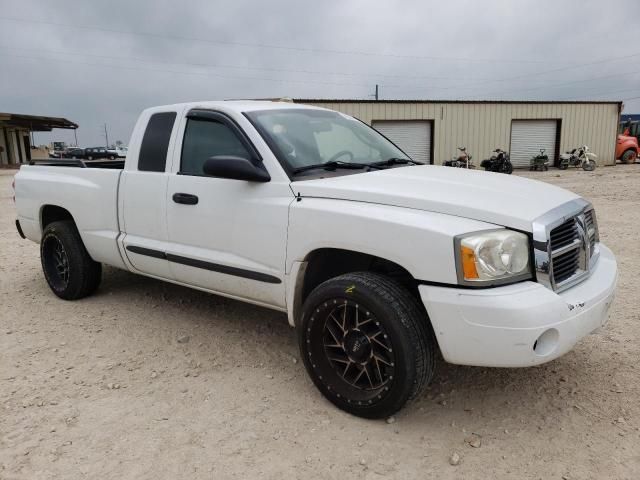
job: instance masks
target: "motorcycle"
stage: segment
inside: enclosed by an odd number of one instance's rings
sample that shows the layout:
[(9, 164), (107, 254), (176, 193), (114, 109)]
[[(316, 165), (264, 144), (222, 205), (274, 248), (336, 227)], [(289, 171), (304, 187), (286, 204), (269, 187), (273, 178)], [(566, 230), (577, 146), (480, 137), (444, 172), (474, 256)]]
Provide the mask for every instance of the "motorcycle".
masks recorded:
[(513, 170), (513, 164), (511, 163), (509, 153), (499, 148), (498, 148), (491, 152), (495, 154), (488, 159), (486, 159), (481, 162), (481, 166), (487, 171), (497, 172), (500, 173), (511, 174)]
[(472, 156), (466, 152), (466, 147), (457, 147), (461, 153), (457, 157), (455, 156), (450, 160), (444, 161), (443, 165), (446, 166), (459, 168), (476, 169), (475, 165), (473, 165), (472, 160)]
[(545, 149), (540, 149), (540, 154), (533, 157), (530, 161), (530, 171), (536, 171), (539, 169), (544, 171), (548, 170), (549, 160), (548, 155), (545, 154)]
[(597, 156), (589, 151), (589, 147), (585, 145), (583, 146), (572, 150), (560, 155), (558, 169), (565, 170), (570, 166), (577, 168), (581, 167), (584, 171), (593, 171), (596, 167), (596, 160)]

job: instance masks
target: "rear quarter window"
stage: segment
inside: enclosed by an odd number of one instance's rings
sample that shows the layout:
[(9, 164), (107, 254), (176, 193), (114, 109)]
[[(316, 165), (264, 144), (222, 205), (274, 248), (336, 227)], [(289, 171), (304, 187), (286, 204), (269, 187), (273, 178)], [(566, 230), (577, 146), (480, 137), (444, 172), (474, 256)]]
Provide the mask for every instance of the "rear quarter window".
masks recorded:
[(166, 163), (169, 143), (176, 116), (176, 112), (162, 112), (151, 115), (144, 134), (140, 150), (138, 164), (138, 170), (143, 171), (164, 172), (166, 168)]

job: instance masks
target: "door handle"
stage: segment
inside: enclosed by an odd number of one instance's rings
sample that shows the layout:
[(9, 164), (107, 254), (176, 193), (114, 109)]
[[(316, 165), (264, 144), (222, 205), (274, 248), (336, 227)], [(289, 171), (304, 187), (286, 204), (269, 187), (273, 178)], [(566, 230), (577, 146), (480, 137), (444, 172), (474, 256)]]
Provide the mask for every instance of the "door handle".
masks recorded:
[(199, 199), (196, 195), (185, 193), (175, 193), (172, 197), (173, 201), (176, 203), (190, 205), (194, 205), (198, 204)]

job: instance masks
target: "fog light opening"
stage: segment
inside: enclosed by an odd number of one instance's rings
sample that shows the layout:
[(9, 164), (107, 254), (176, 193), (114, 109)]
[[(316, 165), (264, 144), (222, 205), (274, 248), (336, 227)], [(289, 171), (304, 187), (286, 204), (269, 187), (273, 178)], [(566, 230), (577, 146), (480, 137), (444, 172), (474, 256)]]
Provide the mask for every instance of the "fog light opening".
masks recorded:
[(558, 344), (559, 336), (559, 332), (555, 329), (552, 328), (547, 330), (540, 335), (533, 344), (533, 350), (536, 355), (542, 356), (546, 356), (552, 353), (556, 348)]

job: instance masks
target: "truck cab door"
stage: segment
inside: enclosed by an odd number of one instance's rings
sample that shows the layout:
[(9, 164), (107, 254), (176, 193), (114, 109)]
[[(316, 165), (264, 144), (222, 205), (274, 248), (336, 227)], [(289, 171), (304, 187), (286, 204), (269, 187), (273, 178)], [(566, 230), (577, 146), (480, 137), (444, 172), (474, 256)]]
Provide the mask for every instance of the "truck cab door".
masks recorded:
[(268, 182), (256, 182), (206, 176), (203, 171), (204, 162), (214, 156), (234, 156), (262, 161), (260, 154), (237, 123), (220, 112), (196, 110), (189, 113), (183, 120), (174, 156), (174, 173), (169, 176), (167, 195), (168, 249), (167, 254), (175, 279), (183, 283), (224, 295), (256, 303), (284, 309), (285, 305), (284, 276), (289, 205), (295, 200), (288, 181), (273, 178)]
[(121, 228), (125, 234), (121, 240), (121, 250), (134, 271), (165, 279), (172, 279), (173, 275), (166, 257), (168, 239), (166, 217), (166, 198), (168, 179), (171, 162), (169, 161), (175, 140), (177, 111), (159, 111), (141, 116), (132, 138), (132, 149), (129, 159), (137, 159), (137, 164), (128, 166), (123, 173), (118, 197), (121, 214)]

